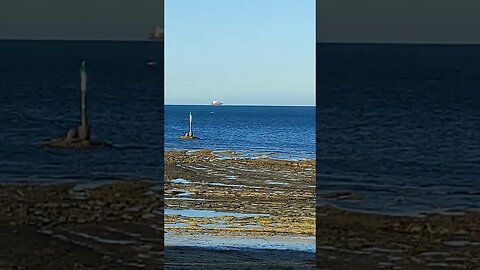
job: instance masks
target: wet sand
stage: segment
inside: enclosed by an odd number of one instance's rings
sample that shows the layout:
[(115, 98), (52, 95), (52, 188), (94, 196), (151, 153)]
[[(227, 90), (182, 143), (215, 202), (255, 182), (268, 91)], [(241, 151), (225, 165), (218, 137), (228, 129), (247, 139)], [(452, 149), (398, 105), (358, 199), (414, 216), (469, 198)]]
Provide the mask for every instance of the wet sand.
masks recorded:
[(480, 269), (480, 212), (453, 212), (449, 215), (431, 215), (420, 217), (400, 217), (376, 214), (358, 213), (336, 209), (326, 206), (317, 208), (317, 259), (318, 269), (460, 269)]
[[(315, 240), (311, 239), (310, 250), (298, 250), (295, 237), (311, 238), (315, 235), (315, 160), (292, 161), (278, 160), (267, 157), (251, 159), (232, 152), (214, 152), (207, 150), (200, 151), (170, 151), (165, 153), (165, 224), (166, 234), (185, 239), (187, 244), (182, 247), (170, 244), (166, 235), (166, 269), (180, 269), (177, 265), (183, 265), (184, 269), (194, 269), (201, 266), (211, 269), (265, 269), (315, 269)], [(267, 243), (275, 237), (285, 239), (284, 244), (256, 245), (238, 247), (246, 239), (264, 238)], [(194, 242), (203, 237), (219, 237), (231, 239), (227, 244), (213, 240), (201, 248)], [(192, 249), (191, 256), (172, 257), (179, 248), (183, 250)], [(228, 245), (233, 245), (238, 248), (233, 249)], [(205, 256), (210, 259), (205, 262)]]

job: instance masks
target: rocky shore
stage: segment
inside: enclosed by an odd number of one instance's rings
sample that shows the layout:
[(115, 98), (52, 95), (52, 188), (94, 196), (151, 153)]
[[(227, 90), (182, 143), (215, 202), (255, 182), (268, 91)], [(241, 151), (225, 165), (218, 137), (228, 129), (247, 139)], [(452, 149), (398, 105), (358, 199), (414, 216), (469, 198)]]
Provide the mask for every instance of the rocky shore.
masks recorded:
[(453, 212), (449, 215), (430, 215), (419, 217), (400, 217), (376, 214), (358, 213), (340, 210), (332, 207), (317, 207), (317, 259), (318, 269), (463, 269), (480, 269), (480, 212)]
[[(280, 236), (285, 237), (314, 237), (315, 230), (315, 160), (290, 161), (273, 159), (268, 157), (246, 158), (235, 152), (214, 152), (207, 150), (199, 151), (170, 151), (165, 153), (165, 232), (179, 237), (201, 238), (202, 235), (228, 237), (248, 237), (252, 238)], [(314, 256), (313, 252), (308, 257), (307, 252), (295, 257), (296, 251), (268, 251), (289, 260), (273, 260), (274, 256), (267, 256), (267, 250), (248, 252), (244, 251), (230, 251), (232, 259), (230, 263), (245, 264), (240, 269), (265, 269), (275, 267), (279, 269), (314, 269)], [(216, 269), (229, 261), (225, 252), (211, 250), (206, 253), (213, 258), (207, 268)], [(184, 263), (193, 267), (202, 261), (202, 256), (189, 256), (187, 261), (176, 261), (177, 265)], [(166, 259), (172, 248), (166, 243)], [(250, 262), (245, 253), (257, 258)], [(167, 259), (167, 267), (171, 260)], [(232, 256), (237, 253), (239, 257)]]
[[(441, 214), (412, 217), (353, 212), (326, 206), (315, 207), (315, 160), (289, 161), (268, 158), (246, 159), (237, 153), (204, 151), (174, 151), (165, 153), (165, 184), (149, 181), (115, 181), (92, 184), (66, 184), (52, 185), (0, 184), (0, 269), (163, 269), (164, 262), (167, 269), (315, 269), (315, 254), (299, 250), (226, 248), (222, 249), (183, 245), (164, 246), (164, 205), (166, 210), (165, 220), (166, 236), (193, 238), (212, 237), (266, 239), (270, 237), (311, 237), (316, 234), (317, 255), (316, 260), (319, 269), (480, 269), (480, 212), (451, 211)], [(348, 192), (338, 192), (321, 196), (333, 200), (352, 200), (362, 203), (362, 195)]]
[(145, 181), (122, 181), (92, 187), (72, 184), (45, 186), (21, 185), (0, 185), (0, 192), (0, 269), (161, 269), (163, 262), (163, 217), (162, 213), (163, 203), (161, 190), (156, 183)]
[[(0, 246), (0, 269), (163, 269), (164, 262), (163, 205), (163, 191), (165, 187), (166, 207), (169, 211), (194, 209), (217, 214), (213, 216), (187, 217), (182, 214), (169, 214), (165, 218), (168, 225), (185, 224), (178, 227), (170, 226), (167, 233), (179, 235), (196, 236), (208, 235), (261, 237), (285, 235), (314, 236), (315, 226), (314, 161), (283, 161), (266, 158), (252, 159), (243, 159), (235, 153), (214, 153), (210, 151), (192, 152), (167, 152), (165, 158), (166, 185), (149, 181), (115, 181), (91, 184), (59, 184), (53, 185), (5, 184), (0, 186)], [(218, 269), (266, 269), (276, 265), (280, 269), (314, 269), (314, 254), (310, 252), (268, 249), (219, 250), (189, 246), (169, 246), (165, 252), (168, 259), (165, 269), (203, 269), (211, 267)]]

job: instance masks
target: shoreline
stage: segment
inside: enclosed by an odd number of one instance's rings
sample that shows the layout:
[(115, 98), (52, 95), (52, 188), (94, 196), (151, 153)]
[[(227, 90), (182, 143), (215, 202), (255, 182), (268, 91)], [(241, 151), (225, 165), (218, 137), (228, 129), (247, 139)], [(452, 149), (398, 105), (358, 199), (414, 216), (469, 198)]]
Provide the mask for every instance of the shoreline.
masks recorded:
[(242, 150), (220, 149), (202, 148), (200, 147), (196, 149), (188, 148), (183, 149), (181, 148), (165, 148), (164, 153), (181, 153), (210, 152), (214, 154), (219, 158), (223, 158), (227, 159), (232, 158), (257, 159), (262, 158), (267, 159), (287, 161), (316, 161), (315, 154), (313, 152), (312, 157), (300, 158), (280, 158), (284, 154), (277, 152), (273, 151), (261, 150)]
[(480, 211), (467, 212), (463, 215), (446, 216), (442, 215), (431, 215), (424, 217), (411, 217), (361, 213), (343, 210), (329, 206), (316, 207), (317, 217), (317, 263), (320, 269), (343, 269), (349, 265), (354, 264), (365, 269), (381, 268), (390, 269), (394, 267), (413, 269), (422, 269), (434, 267), (442, 267), (451, 269), (470, 269), (474, 266), (480, 264), (480, 225)]
[[(61, 183), (46, 185), (7, 183), (0, 186), (0, 242), (5, 248), (0, 251), (0, 267), (10, 267), (44, 269), (58, 268), (77, 269), (128, 269), (134, 267), (154, 269), (166, 259), (166, 269), (195, 269), (238, 266), (238, 269), (271, 269), (272, 264), (278, 269), (314, 269), (315, 260), (319, 269), (345, 269), (352, 265), (364, 269), (401, 267), (411, 269), (439, 268), (470, 269), (480, 264), (480, 211), (455, 212), (451, 215), (429, 214), (422, 217), (361, 212), (341, 209), (327, 204), (319, 206), (316, 202), (315, 181), (315, 160), (289, 161), (266, 158), (250, 159), (233, 155), (232, 159), (221, 159), (211, 150), (197, 151), (165, 151), (165, 181), (131, 180), (115, 180), (99, 183)], [(328, 197), (352, 198), (353, 194), (335, 193)]]
[(234, 270), (255, 269), (263, 270), (278, 269), (290, 270), (296, 269), (315, 270), (314, 254), (298, 251), (292, 251), (268, 249), (250, 250), (233, 250), (229, 249), (221, 250), (214, 250), (209, 248), (184, 246), (172, 246), (165, 249), (165, 269), (174, 270), (195, 269), (193, 270), (208, 269), (230, 269)]
[[(176, 244), (194, 249), (201, 247), (213, 257), (210, 262), (204, 262), (201, 254), (189, 256), (188, 261), (182, 261), (191, 267), (201, 262), (204, 267), (213, 269), (229, 262), (244, 265), (244, 270), (247, 264), (254, 269), (269, 269), (272, 265), (280, 269), (314, 269), (315, 253), (303, 250), (315, 251), (315, 160), (279, 160), (268, 157), (254, 158), (245, 157), (234, 151), (224, 151), (220, 152), (202, 149), (195, 151), (165, 151), (165, 240), (166, 253), (177, 248)], [(277, 239), (278, 243), (262, 243), (262, 239)], [(301, 261), (288, 254), (303, 253)], [(268, 253), (275, 253), (276, 262)], [(249, 256), (258, 257), (253, 261), (249, 261)], [(238, 254), (234, 259), (227, 259), (234, 254)], [(297, 242), (294, 237), (303, 238)], [(240, 254), (249, 254), (239, 258)], [(224, 249), (213, 248), (220, 246)], [(289, 258), (280, 260), (277, 258)]]
[(272, 236), (261, 236), (254, 238), (249, 237), (248, 235), (236, 236), (219, 236), (208, 234), (203, 235), (199, 238), (184, 234), (176, 234), (172, 232), (167, 232), (165, 235), (165, 246), (168, 247), (178, 246), (189, 247), (196, 247), (214, 250), (230, 250), (249, 251), (274, 250), (281, 251), (302, 252), (314, 254), (316, 249), (315, 246), (315, 236), (280, 235)]
[(317, 204), (317, 208), (329, 207), (334, 208), (340, 211), (348, 212), (352, 213), (368, 215), (373, 215), (389, 217), (394, 218), (427, 218), (433, 216), (443, 216), (447, 217), (452, 216), (461, 216), (470, 213), (480, 212), (480, 208), (471, 208), (467, 209), (461, 208), (448, 208), (438, 209), (431, 207), (436, 210), (427, 211), (429, 210), (421, 211), (414, 211), (399, 213), (393, 213), (389, 211), (370, 210), (358, 209), (354, 209), (352, 208), (339, 206), (332, 203), (323, 203), (321, 204)]
[(121, 181), (88, 188), (76, 188), (71, 184), (61, 184), (45, 186), (29, 185), (0, 185), (0, 243), (4, 248), (0, 249), (0, 266), (10, 269), (127, 269), (135, 265), (145, 265), (147, 269), (154, 269), (155, 265), (163, 263), (163, 214), (155, 210), (163, 210), (163, 196), (155, 187), (154, 183), (138, 180), (136, 181)]

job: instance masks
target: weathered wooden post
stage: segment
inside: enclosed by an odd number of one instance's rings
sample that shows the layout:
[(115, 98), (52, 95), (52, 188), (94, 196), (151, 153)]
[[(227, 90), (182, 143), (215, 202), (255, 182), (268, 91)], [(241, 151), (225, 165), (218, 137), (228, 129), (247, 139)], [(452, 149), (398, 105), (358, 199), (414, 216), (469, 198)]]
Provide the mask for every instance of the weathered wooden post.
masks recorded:
[(80, 75), (81, 83), (80, 81), (81, 95), (81, 125), (79, 128), (79, 138), (82, 140), (89, 140), (89, 132), (87, 114), (86, 94), (87, 88), (87, 74), (86, 69), (85, 62), (84, 60), (81, 64), (80, 71)]

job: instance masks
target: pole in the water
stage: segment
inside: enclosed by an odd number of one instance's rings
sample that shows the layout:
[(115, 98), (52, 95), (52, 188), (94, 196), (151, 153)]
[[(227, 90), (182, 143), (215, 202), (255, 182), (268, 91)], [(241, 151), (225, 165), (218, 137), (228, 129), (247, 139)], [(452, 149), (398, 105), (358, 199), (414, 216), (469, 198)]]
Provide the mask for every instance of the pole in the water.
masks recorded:
[(82, 140), (88, 140), (89, 138), (88, 126), (86, 98), (87, 85), (87, 81), (86, 62), (82, 61), (80, 68), (80, 75), (81, 83), (80, 81), (81, 95), (81, 125), (79, 128), (79, 138)]
[(190, 111), (189, 118), (189, 136), (193, 137), (191, 136), (193, 136), (192, 125), (192, 114)]
[(184, 135), (180, 136), (180, 139), (190, 140), (194, 139), (198, 139), (198, 137), (196, 137), (193, 135), (192, 120), (192, 114), (190, 111), (189, 116), (189, 131)]
[(108, 143), (103, 141), (94, 141), (90, 140), (90, 132), (88, 124), (87, 111), (87, 103), (86, 98), (87, 86), (87, 82), (88, 78), (86, 68), (86, 62), (82, 61), (80, 68), (80, 77), (81, 107), (80, 105), (81, 113), (81, 121), (80, 125), (73, 128), (68, 131), (65, 138), (55, 139), (45, 142), (46, 147), (47, 146), (59, 148), (74, 148), (78, 149), (93, 148), (98, 148), (112, 146)]

